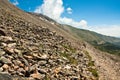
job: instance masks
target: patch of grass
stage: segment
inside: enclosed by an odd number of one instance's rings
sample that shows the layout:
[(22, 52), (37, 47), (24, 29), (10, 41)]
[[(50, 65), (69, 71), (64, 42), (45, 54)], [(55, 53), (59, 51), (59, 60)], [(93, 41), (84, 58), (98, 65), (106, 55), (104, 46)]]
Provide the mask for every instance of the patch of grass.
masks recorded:
[(69, 57), (69, 59), (70, 63), (74, 64), (78, 64), (77, 60), (74, 59)]
[(92, 58), (87, 51), (83, 50), (85, 51), (83, 51), (90, 61), (92, 61)]
[(68, 59), (71, 64), (78, 64), (78, 62), (75, 58), (74, 60), (74, 57), (71, 57), (72, 53), (74, 53), (75, 55), (76, 49), (69, 45), (65, 44), (63, 45), (62, 45), (66, 51), (62, 53), (60, 53), (60, 55)]
[(47, 74), (45, 77), (45, 80), (50, 80), (50, 78)]
[(73, 53), (77, 52), (76, 51), (76, 49), (69, 45), (62, 45), (65, 49), (68, 49)]
[(92, 74), (94, 76), (98, 79), (99, 76), (96, 68), (94, 69), (91, 67), (95, 66), (94, 63), (94, 61), (92, 61), (92, 58), (87, 51), (84, 51), (84, 52), (88, 58), (89, 60), (88, 67), (90, 67), (89, 70)]
[(88, 64), (88, 66), (95, 66), (94, 63), (94, 61), (90, 61)]
[(99, 77), (97, 70), (98, 69), (94, 69), (90, 68), (89, 71), (93, 73), (91, 74), (97, 78)]
[(70, 56), (72, 54), (69, 54), (65, 52), (64, 53), (60, 53), (61, 56), (67, 58), (71, 64), (78, 64), (77, 60)]

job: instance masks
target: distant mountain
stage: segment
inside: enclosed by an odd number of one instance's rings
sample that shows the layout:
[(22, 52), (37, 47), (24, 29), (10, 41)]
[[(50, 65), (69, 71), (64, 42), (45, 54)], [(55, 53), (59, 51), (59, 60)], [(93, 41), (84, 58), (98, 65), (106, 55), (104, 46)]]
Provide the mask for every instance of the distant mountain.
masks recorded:
[(100, 50), (114, 54), (120, 55), (120, 38), (113, 37), (102, 35), (92, 31), (81, 29), (76, 28), (68, 25), (63, 25), (63, 27), (62, 28), (68, 32), (74, 34), (74, 36), (85, 41), (86, 41), (91, 44), (96, 48), (100, 49)]

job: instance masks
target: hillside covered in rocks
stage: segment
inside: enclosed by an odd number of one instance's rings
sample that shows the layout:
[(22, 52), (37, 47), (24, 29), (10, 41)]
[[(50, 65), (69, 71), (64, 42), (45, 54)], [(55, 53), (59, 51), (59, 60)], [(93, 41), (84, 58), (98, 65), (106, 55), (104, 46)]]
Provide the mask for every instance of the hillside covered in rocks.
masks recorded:
[[(44, 23), (41, 23), (37, 24), (26, 19), (22, 16), (21, 16), (25, 12), (23, 12), (16, 8), (12, 5), (6, 0), (0, 0), (0, 80), (98, 80), (99, 76), (96, 67), (94, 66), (94, 62), (89, 55), (89, 53), (84, 49), (86, 45), (78, 45), (81, 47), (75, 47), (72, 45), (73, 43), (66, 39), (65, 36), (60, 35), (58, 32), (54, 31), (43, 25), (42, 24)], [(20, 14), (17, 13), (21, 11), (21, 15)], [(26, 16), (30, 14), (25, 13), (26, 15)]]

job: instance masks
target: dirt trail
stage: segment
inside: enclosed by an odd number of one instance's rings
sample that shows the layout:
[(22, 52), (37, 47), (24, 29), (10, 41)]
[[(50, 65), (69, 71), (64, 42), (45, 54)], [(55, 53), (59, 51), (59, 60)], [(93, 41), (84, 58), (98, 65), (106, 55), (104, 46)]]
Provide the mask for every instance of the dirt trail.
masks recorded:
[(92, 58), (95, 62), (95, 64), (97, 67), (99, 72), (99, 76), (100, 76), (99, 80), (120, 80), (120, 58), (106, 53), (104, 53), (95, 49), (90, 46), (89, 47), (88, 45), (87, 50), (90, 54)]

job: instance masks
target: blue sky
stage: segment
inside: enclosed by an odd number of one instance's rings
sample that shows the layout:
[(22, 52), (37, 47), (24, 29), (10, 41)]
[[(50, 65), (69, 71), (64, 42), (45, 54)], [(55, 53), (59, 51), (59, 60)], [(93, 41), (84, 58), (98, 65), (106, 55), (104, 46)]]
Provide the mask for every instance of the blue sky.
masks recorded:
[[(52, 18), (61, 23), (68, 24), (69, 24), (78, 28), (88, 29), (94, 31), (95, 31), (102, 34), (110, 36), (115, 36), (120, 37), (120, 0), (8, 0), (12, 3), (21, 9), (26, 11), (33, 12), (41, 13), (46, 15)], [(55, 8), (52, 7), (56, 6), (55, 7)], [(51, 14), (51, 15), (49, 14), (50, 12)], [(47, 10), (48, 9), (50, 10)], [(56, 13), (57, 12), (59, 13)]]
[[(69, 3), (69, 6), (71, 6), (73, 10), (73, 14), (72, 15), (73, 19), (77, 20), (82, 19), (84, 19), (88, 21), (90, 25), (95, 25), (108, 24), (112, 24), (110, 25), (115, 24), (120, 24), (120, 0), (74, 0), (76, 1), (72, 0), (64, 0), (65, 3)], [(70, 14), (69, 17), (71, 16)]]

